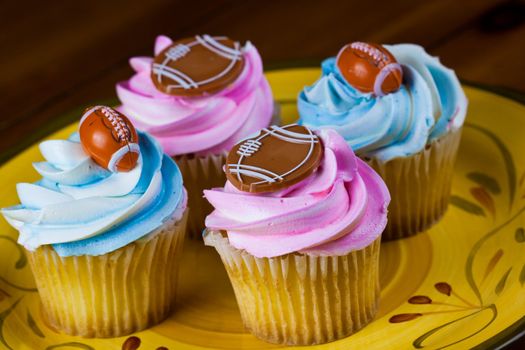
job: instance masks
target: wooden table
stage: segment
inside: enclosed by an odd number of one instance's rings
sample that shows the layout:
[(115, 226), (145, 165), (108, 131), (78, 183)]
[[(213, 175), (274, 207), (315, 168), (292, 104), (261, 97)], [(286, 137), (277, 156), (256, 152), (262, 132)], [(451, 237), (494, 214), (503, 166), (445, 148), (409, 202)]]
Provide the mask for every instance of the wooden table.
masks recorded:
[[(251, 40), (261, 52), (266, 68), (292, 64), (318, 64), (322, 58), (335, 54), (342, 45), (353, 40), (373, 41), (383, 43), (413, 42), (423, 45), (431, 53), (440, 57), (444, 64), (455, 69), (461, 80), (501, 87), (525, 94), (525, 2), (496, 0), (356, 1), (331, 0), (317, 1), (230, 1), (220, 0), (207, 2), (198, 0), (185, 1), (151, 0), (139, 4), (124, 0), (106, 1), (58, 1), (6, 1), (0, 4), (0, 68), (0, 111), (0, 161), (4, 161), (46, 134), (78, 118), (78, 113), (70, 113), (97, 101), (115, 98), (114, 83), (130, 76), (129, 57), (140, 55), (152, 55), (154, 37), (161, 33), (177, 38), (198, 33), (223, 34), (242, 41)], [(522, 341), (515, 349), (525, 347)]]
[(150, 0), (139, 4), (124, 0), (79, 2), (62, 0), (50, 3), (42, 1), (11, 1), (0, 3), (0, 45), (3, 53), (0, 57), (0, 112), (0, 161), (12, 156), (35, 140), (76, 119), (74, 114), (62, 118), (67, 112), (101, 100), (115, 97), (114, 84), (130, 76), (129, 57), (139, 55), (151, 55), (155, 36), (162, 32), (175, 38), (196, 33), (224, 34), (240, 40), (250, 40), (259, 48), (268, 69), (291, 63), (317, 63), (324, 57), (335, 54), (342, 45), (350, 41), (361, 40), (384, 43), (413, 42), (425, 46), (431, 53), (439, 56), (446, 65), (454, 68), (462, 80), (505, 87), (525, 93), (525, 1), (481, 0), (466, 0), (344, 1), (340, 0), (310, 1), (265, 1), (263, 5), (255, 1), (186, 1)]

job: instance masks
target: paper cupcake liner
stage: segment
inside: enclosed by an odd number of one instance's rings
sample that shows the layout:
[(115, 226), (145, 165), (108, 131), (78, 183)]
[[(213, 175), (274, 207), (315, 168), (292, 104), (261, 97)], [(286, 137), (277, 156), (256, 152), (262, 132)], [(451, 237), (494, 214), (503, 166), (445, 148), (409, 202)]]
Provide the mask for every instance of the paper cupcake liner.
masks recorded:
[(42, 246), (33, 252), (26, 251), (31, 266), (43, 307), (43, 313), (50, 327), (70, 335), (101, 338), (123, 336), (149, 327), (165, 319), (169, 314), (175, 302), (178, 267), (186, 229), (187, 211), (180, 220), (173, 219), (145, 237), (110, 253), (98, 256), (86, 256), (60, 257), (51, 246)]
[(371, 321), (375, 315), (378, 303), (379, 293), (378, 266), (379, 262), (380, 238), (361, 250), (355, 251), (343, 256), (311, 256), (303, 254), (290, 254), (273, 258), (257, 258), (243, 250), (239, 250), (230, 245), (227, 238), (217, 231), (207, 231), (204, 237), (205, 244), (215, 247), (221, 257), (233, 286), (244, 325), (255, 336), (270, 343), (294, 345), (308, 345), (325, 343), (345, 337), (359, 330)]
[(203, 196), (203, 190), (215, 187), (223, 187), (226, 181), (226, 177), (223, 171), (223, 166), (226, 160), (227, 152), (216, 155), (211, 154), (206, 156), (182, 155), (173, 157), (179, 167), (183, 177), (184, 185), (187, 190), (188, 196), (189, 217), (188, 220), (188, 237), (195, 239), (201, 239), (204, 228), (205, 217), (212, 212), (213, 208)]
[(430, 144), (425, 150), (409, 157), (396, 158), (385, 163), (381, 162), (376, 159), (369, 160), (368, 164), (372, 166), (384, 180), (391, 194), (391, 200), (388, 210), (388, 222), (382, 238), (388, 240), (404, 238), (426, 230), (439, 221), (446, 211), (449, 200), (456, 156), (461, 136), (461, 129), (448, 133)]

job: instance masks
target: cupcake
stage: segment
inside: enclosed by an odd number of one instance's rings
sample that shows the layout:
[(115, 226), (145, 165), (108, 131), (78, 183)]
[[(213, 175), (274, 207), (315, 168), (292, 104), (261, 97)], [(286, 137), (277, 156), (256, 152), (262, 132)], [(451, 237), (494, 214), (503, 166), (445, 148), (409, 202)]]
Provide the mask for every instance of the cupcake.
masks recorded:
[(161, 145), (166, 153), (172, 157), (180, 167), (189, 196), (189, 232), (194, 237), (201, 237), (205, 217), (213, 209), (202, 197), (202, 190), (224, 185), (225, 179), (222, 169), (226, 153), (235, 143), (270, 124), (273, 111), (273, 99), (269, 85), (263, 74), (261, 58), (255, 47), (249, 42), (242, 46), (226, 37), (197, 36), (174, 41), (164, 36), (159, 36), (156, 40), (154, 52), (155, 57), (135, 57), (129, 61), (136, 74), (128, 80), (117, 84), (116, 89), (122, 105), (118, 108), (130, 118), (137, 127), (153, 135)]
[(388, 45), (384, 46), (359, 42), (355, 42), (342, 48), (337, 57), (326, 59), (322, 64), (322, 76), (317, 82), (303, 90), (298, 96), (299, 123), (314, 129), (330, 128), (338, 131), (357, 154), (368, 162), (381, 176), (387, 185), (392, 197), (392, 202), (389, 208), (389, 219), (383, 237), (389, 239), (406, 237), (428, 229), (442, 217), (446, 210), (451, 189), (454, 164), (467, 108), (467, 99), (454, 72), (441, 64), (438, 59), (427, 54), (422, 47), (410, 44)]
[(215, 209), (206, 219), (205, 244), (216, 248), (226, 269), (233, 287), (245, 327), (257, 337), (271, 343), (298, 345), (320, 344), (345, 337), (359, 330), (373, 319), (377, 309), (379, 295), (378, 270), (381, 234), (386, 224), (389, 193), (382, 179), (364, 162), (356, 157), (343, 138), (331, 129), (315, 133), (301, 125), (286, 125), (267, 129), (235, 146), (228, 154), (225, 170), (227, 181), (224, 187), (205, 191), (205, 196)]
[(169, 313), (174, 304), (178, 265), (186, 229), (187, 213), (187, 195), (182, 183), (182, 176), (175, 162), (162, 152), (160, 145), (148, 134), (137, 131), (125, 116), (108, 107), (96, 106), (85, 111), (78, 130), (67, 140), (43, 141), (39, 147), (46, 161), (34, 163), (34, 168), (44, 177), (35, 183), (18, 183), (17, 190), (21, 204), (2, 209), (2, 214), (19, 233), (18, 243), (25, 248), (43, 306), (43, 313), (49, 326), (67, 334), (88, 337), (117, 337), (147, 328), (163, 320)]

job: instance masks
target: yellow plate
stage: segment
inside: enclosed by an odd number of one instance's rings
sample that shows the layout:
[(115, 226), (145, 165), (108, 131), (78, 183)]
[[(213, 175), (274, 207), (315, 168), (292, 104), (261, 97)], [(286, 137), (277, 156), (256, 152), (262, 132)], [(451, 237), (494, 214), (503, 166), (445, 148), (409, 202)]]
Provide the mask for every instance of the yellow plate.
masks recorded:
[[(381, 256), (381, 305), (375, 321), (353, 336), (333, 343), (308, 348), (315, 349), (383, 349), (438, 348), (463, 349), (475, 347), (492, 348), (517, 333), (525, 325), (525, 215), (525, 106), (506, 98), (470, 87), (465, 87), (470, 103), (468, 118), (464, 132), (454, 180), (452, 204), (443, 220), (429, 231), (409, 239), (383, 244)], [(241, 349), (275, 348), (244, 332), (231, 287), (215, 251), (194, 242), (188, 243), (183, 268), (179, 308), (169, 319), (152, 329), (135, 334), (138, 339), (119, 338), (90, 340), (61, 335), (48, 328), (42, 320), (39, 299), (22, 249), (16, 243), (17, 234), (2, 218), (0, 227), (0, 347), (13, 349), (136, 349), (132, 343), (140, 340), (140, 349), (200, 349), (204, 348)], [(308, 68), (268, 72), (267, 76), (286, 121), (292, 121), (296, 116), (295, 97), (303, 86), (316, 80), (320, 70)], [(35, 144), (0, 168), (2, 187), (0, 202), (1, 207), (17, 203), (15, 183), (37, 180), (37, 175), (30, 163), (42, 159)], [(72, 124), (49, 138), (64, 138), (77, 127)]]

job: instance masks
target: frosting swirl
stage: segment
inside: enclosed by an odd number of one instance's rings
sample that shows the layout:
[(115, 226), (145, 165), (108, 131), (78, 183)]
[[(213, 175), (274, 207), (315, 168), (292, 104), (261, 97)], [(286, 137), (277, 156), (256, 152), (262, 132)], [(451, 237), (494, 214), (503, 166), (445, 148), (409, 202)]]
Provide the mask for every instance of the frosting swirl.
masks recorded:
[(411, 155), (423, 150), (426, 144), (449, 131), (458, 129), (463, 125), (467, 107), (467, 99), (454, 72), (441, 64), (437, 58), (430, 56), (421, 46), (410, 44), (384, 45), (402, 66), (404, 80), (399, 90), (384, 96), (376, 97), (369, 93), (362, 93), (348, 84), (339, 71), (334, 58), (326, 59), (322, 64), (322, 76), (314, 85), (307, 87), (299, 94), (298, 103), (301, 124), (314, 128), (332, 128), (339, 132), (353, 149), (360, 155), (377, 158), (385, 162), (393, 158)]
[(33, 164), (35, 168), (44, 178), (33, 184), (20, 182), (16, 187), (21, 205), (2, 209), (2, 213), (9, 223), (20, 232), (18, 242), (29, 250), (33, 250), (42, 245), (52, 244), (59, 256), (94, 255), (101, 255), (117, 249), (146, 235), (160, 226), (167, 218), (181, 218), (186, 206), (186, 196), (180, 172), (173, 160), (162, 153), (160, 146), (147, 134), (139, 132), (140, 157), (135, 168), (128, 172), (110, 172), (97, 165), (84, 151), (79, 141), (78, 133), (73, 134), (69, 140), (57, 140), (45, 141), (40, 144), (40, 150), (46, 161)]
[[(151, 68), (153, 57), (134, 57), (129, 61), (136, 74), (128, 80), (118, 83), (115, 89), (122, 104), (118, 109), (129, 117), (137, 128), (149, 132), (158, 140), (166, 153), (172, 156), (191, 153), (202, 154), (216, 154), (228, 150), (238, 141), (258, 130), (269, 125), (273, 111), (273, 99), (269, 85), (263, 74), (261, 57), (254, 46), (249, 42), (242, 48), (245, 64), (240, 75), (232, 85), (217, 93), (201, 97), (184, 97), (167, 95), (156, 89), (151, 79)], [(155, 55), (172, 44), (172, 40), (164, 36), (158, 36), (155, 45)]]
[(279, 191), (254, 194), (240, 191), (227, 181), (225, 187), (204, 191), (206, 199), (216, 208), (206, 219), (206, 226), (211, 229), (226, 231), (230, 244), (239, 249), (243, 249), (257, 257), (273, 257), (295, 252), (305, 253), (313, 255), (344, 255), (351, 251), (361, 249), (373, 242), (383, 232), (387, 219), (387, 208), (390, 198), (387, 188), (379, 176), (365, 163), (356, 157), (343, 138), (334, 131), (329, 129), (318, 132), (324, 147), (324, 155), (320, 166), (313, 174), (296, 184)]

